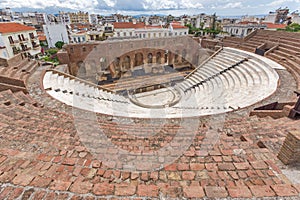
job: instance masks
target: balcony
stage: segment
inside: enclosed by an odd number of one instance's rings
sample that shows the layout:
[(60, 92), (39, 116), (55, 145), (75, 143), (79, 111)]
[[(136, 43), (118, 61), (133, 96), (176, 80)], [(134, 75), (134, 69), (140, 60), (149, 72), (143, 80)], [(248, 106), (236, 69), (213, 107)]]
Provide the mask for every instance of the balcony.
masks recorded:
[(22, 51), (24, 52), (28, 51), (32, 49), (31, 47), (28, 47), (24, 48), (26, 47), (22, 47)]
[(13, 40), (13, 43), (10, 43), (11, 46), (13, 46), (21, 42), (18, 40)]
[(13, 50), (13, 54), (16, 55), (20, 53), (22, 51), (18, 50)]
[(33, 49), (35, 50), (39, 48), (41, 46), (39, 45), (35, 44), (37, 45), (33, 45)]
[(27, 43), (29, 39), (28, 38), (24, 38), (26, 39), (20, 41), (20, 43)]
[(38, 36), (35, 36), (30, 38), (31, 40), (31, 41), (39, 39), (38, 38)]

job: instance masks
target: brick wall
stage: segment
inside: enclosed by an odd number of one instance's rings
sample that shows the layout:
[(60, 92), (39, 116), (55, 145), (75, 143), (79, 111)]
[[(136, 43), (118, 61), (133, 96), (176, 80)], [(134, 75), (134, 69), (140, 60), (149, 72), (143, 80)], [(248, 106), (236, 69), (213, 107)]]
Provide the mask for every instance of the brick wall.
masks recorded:
[(282, 146), (278, 155), (278, 157), (283, 163), (287, 165), (292, 164), (299, 164), (300, 162), (300, 131), (292, 131), (290, 132), (289, 132)]

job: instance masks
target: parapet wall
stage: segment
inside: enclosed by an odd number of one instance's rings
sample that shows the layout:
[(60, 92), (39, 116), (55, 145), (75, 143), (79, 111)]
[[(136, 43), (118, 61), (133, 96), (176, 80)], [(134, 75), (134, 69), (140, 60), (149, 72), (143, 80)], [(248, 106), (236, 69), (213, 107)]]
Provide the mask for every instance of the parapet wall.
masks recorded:
[(283, 163), (287, 165), (292, 164), (299, 164), (300, 162), (300, 131), (290, 131), (287, 136), (282, 146), (278, 155), (278, 157)]

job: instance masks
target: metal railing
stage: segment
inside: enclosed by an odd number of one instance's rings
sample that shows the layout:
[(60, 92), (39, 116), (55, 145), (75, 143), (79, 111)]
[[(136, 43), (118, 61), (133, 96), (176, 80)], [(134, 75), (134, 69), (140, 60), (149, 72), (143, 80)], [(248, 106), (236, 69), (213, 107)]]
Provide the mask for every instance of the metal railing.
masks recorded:
[(188, 78), (200, 68), (204, 65), (210, 60), (213, 58), (223, 50), (222, 46), (221, 48), (216, 51), (215, 53), (205, 60), (196, 68), (183, 79), (187, 79)]

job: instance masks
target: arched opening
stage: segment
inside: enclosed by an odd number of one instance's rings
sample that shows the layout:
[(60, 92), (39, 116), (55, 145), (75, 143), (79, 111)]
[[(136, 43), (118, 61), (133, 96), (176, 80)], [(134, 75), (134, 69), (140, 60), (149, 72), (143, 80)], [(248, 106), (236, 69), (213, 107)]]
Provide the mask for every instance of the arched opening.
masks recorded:
[(153, 63), (153, 55), (154, 54), (150, 53), (148, 55), (148, 64), (151, 63)]
[(166, 50), (164, 55), (165, 57), (164, 61), (165, 59), (165, 63), (167, 63), (168, 62), (169, 54), (168, 50)]
[(99, 61), (100, 61), (100, 65), (101, 71), (107, 70), (106, 69), (107, 67), (106, 62), (106, 58), (105, 57), (101, 57)]
[(162, 64), (161, 59), (162, 57), (161, 52), (158, 52), (156, 55), (156, 63), (158, 64)]
[(185, 59), (187, 53), (186, 49), (183, 49), (182, 54), (182, 59), (181, 57), (182, 62), (183, 62), (187, 61)]
[(120, 71), (120, 58), (118, 57), (116, 57), (114, 61), (114, 67), (116, 72)]
[(78, 69), (77, 77), (82, 78), (86, 77), (86, 69), (84, 64), (85, 63), (81, 61), (77, 63)]
[(179, 52), (180, 51), (176, 50), (175, 53), (174, 63), (177, 64), (179, 63), (179, 54), (178, 56)]
[(131, 58), (128, 56), (127, 55), (124, 59), (123, 64), (122, 63), (123, 68), (125, 71), (129, 71), (131, 69), (130, 65), (131, 61)]
[(133, 66), (139, 66), (143, 65), (143, 54), (142, 53), (139, 53), (135, 54), (135, 65)]

